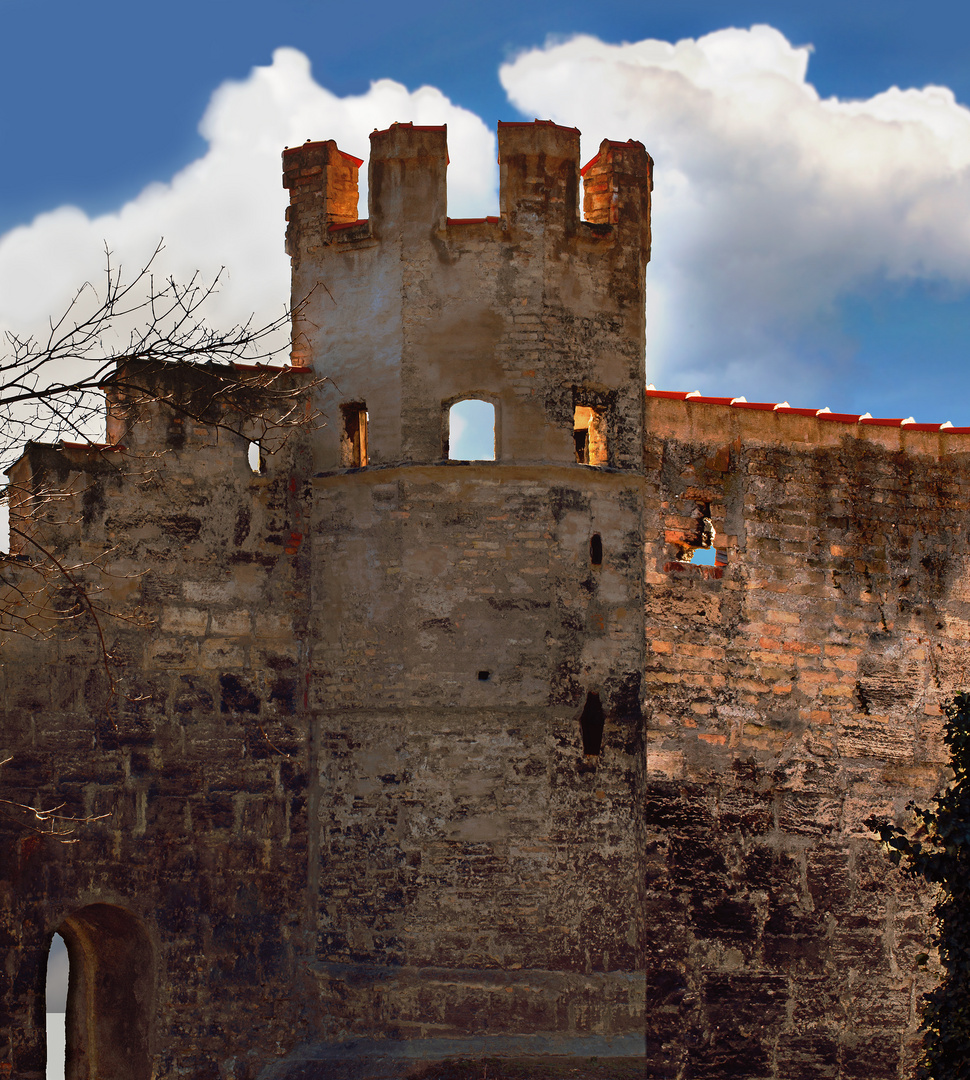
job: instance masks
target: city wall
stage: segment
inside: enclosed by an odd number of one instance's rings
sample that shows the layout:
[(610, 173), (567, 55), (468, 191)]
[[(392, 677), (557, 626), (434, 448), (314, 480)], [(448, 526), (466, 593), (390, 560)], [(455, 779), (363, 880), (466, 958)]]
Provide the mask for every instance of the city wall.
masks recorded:
[[(215, 393), (208, 368), (123, 368), (107, 386), (108, 444), (29, 446), (11, 472), (15, 546), (5, 565), (0, 755), (6, 809), (0, 816), (0, 1075), (43, 1077), (43, 977), (50, 935), (62, 932), (72, 957), (70, 1080), (185, 1076), (239, 1080), (398, 1075), (440, 1057), (620, 1058), (653, 1078), (911, 1078), (920, 995), (936, 975), (915, 962), (929, 947), (931, 897), (891, 868), (864, 822), (928, 799), (945, 779), (939, 703), (966, 685), (968, 432), (643, 389), (643, 276), (649, 252), (650, 161), (639, 144), (605, 142), (586, 170), (585, 221), (579, 218), (578, 132), (544, 124), (501, 126), (502, 192), (498, 218), (462, 223), (446, 218), (445, 131), (398, 125), (373, 137), (369, 218), (357, 220), (356, 160), (321, 142), (284, 154), (294, 281), (293, 368), (272, 374), (240, 368), (236, 394)], [(468, 397), (495, 407), (495, 460), (458, 462), (449, 455), (450, 407)], [(60, 836), (13, 805), (61, 807)], [(266, 379), (290, 389), (281, 433)], [(687, 558), (708, 543), (718, 555), (710, 567)]]

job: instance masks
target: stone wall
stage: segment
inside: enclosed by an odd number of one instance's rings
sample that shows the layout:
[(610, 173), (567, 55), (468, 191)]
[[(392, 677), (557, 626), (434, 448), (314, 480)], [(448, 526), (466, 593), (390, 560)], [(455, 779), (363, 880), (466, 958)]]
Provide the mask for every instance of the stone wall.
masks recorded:
[[(373, 137), (370, 218), (356, 220), (357, 160), (322, 142), (284, 155), (297, 312), (291, 370), (239, 369), (230, 390), (211, 368), (123, 367), (107, 387), (109, 446), (29, 446), (11, 472), (16, 548), (3, 564), (0, 736), (4, 806), (0, 831), (0, 1076), (43, 1077), (43, 971), (51, 934), (66, 936), (72, 964), (70, 1080), (283, 1080), (390, 1075), (443, 1054), (634, 1058), (652, 1078), (904, 1080), (914, 1074), (918, 996), (933, 976), (914, 963), (930, 939), (929, 896), (892, 871), (863, 822), (929, 798), (945, 778), (939, 702), (966, 685), (968, 434), (652, 391), (643, 396), (643, 275), (649, 253), (650, 160), (638, 144), (605, 142), (586, 172), (586, 222), (579, 219), (578, 132), (545, 124), (500, 127), (501, 215), (469, 223), (446, 218), (445, 131), (398, 125)], [(496, 406), (495, 460), (452, 461), (448, 409), (467, 396)], [(16, 805), (53, 807), (88, 820), (63, 837)], [(687, 561), (714, 528), (715, 566)]]
[[(665, 932), (648, 934), (648, 1057), (662, 1075), (773, 1077), (912, 1077), (918, 997), (932, 978), (916, 966), (915, 955), (927, 950), (929, 897), (891, 868), (863, 821), (902, 815), (908, 800), (927, 801), (945, 776), (939, 703), (965, 686), (968, 658), (968, 450), (966, 432), (919, 431), (739, 405), (716, 404), (648, 392), (646, 459), (647, 780), (643, 803), (647, 833), (647, 923)], [(699, 511), (713, 519), (722, 567), (693, 566), (678, 560), (684, 535), (693, 535)]]
[[(108, 448), (31, 446), (11, 473), (12, 482), (39, 495), (23, 503), (13, 522), (24, 531), (21, 556), (4, 561), (4, 611), (23, 615), (44, 602), (57, 608), (41, 618), (39, 639), (6, 633), (3, 644), (0, 745), (4, 799), (94, 819), (62, 837), (45, 835), (48, 827), (8, 804), (0, 818), (0, 932), (7, 958), (0, 977), (0, 1060), (16, 1078), (43, 1077), (43, 987), (47, 946), (55, 929), (69, 942), (73, 987), (73, 1077), (249, 1076), (306, 1026), (307, 1000), (293, 956), (304, 953), (307, 832), (306, 625), (308, 493), (300, 429), (254, 474), (232, 408), (213, 407), (200, 419), (163, 406), (174, 397), (184, 406), (212, 385), (204, 370), (145, 371), (108, 390), (125, 443)], [(64, 567), (37, 593), (41, 552), (32, 537)]]

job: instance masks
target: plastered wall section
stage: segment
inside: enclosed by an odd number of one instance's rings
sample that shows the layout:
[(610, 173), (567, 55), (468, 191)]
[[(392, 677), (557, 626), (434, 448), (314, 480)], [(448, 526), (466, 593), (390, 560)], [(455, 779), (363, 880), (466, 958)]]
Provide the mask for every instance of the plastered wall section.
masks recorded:
[[(224, 427), (225, 413), (199, 423), (144, 405), (136, 430), (123, 415), (127, 449), (29, 447), (13, 478), (43, 493), (38, 521), (17, 521), (72, 571), (100, 612), (96, 623), (81, 596), (58, 574), (39, 595), (27, 559), (4, 561), (4, 610), (26, 610), (25, 596), (58, 607), (62, 622), (47, 625), (47, 641), (5, 634), (0, 679), (0, 746), (6, 799), (94, 819), (61, 840), (10, 807), (0, 818), (0, 933), (7, 959), (0, 975), (0, 1062), (17, 1078), (43, 1078), (44, 972), (51, 933), (59, 928), (72, 944), (83, 924), (75, 917), (90, 904), (115, 905), (144, 933), (137, 961), (149, 975), (139, 985), (140, 999), (103, 1002), (105, 1014), (121, 1033), (134, 1013), (149, 1018), (146, 1075), (249, 1078), (304, 1031), (313, 988), (302, 984), (293, 956), (305, 949), (307, 817), (305, 682), (306, 547), (295, 538), (309, 527), (298, 434), (255, 476), (247, 460), (247, 441)], [(121, 1075), (138, 1076), (139, 1049), (132, 1045)]]
[[(648, 1057), (659, 1076), (903, 1078), (915, 1072), (919, 996), (937, 977), (915, 960), (929, 945), (931, 895), (893, 870), (864, 823), (870, 815), (903, 821), (908, 800), (925, 803), (945, 778), (939, 703), (967, 685), (967, 519), (970, 484), (966, 438), (648, 397), (646, 452), (646, 667), (647, 776), (643, 787)], [(679, 561), (683, 535), (695, 529), (699, 511), (712, 517), (724, 567), (694, 567)]]

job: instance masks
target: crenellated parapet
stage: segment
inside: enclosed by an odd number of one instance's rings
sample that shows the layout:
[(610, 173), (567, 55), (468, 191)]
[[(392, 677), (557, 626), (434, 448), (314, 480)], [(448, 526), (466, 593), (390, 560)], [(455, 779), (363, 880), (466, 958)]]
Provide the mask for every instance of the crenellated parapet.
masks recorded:
[[(283, 186), (291, 192), (287, 213), (287, 251), (296, 261), (318, 250), (321, 244), (354, 242), (382, 237), (382, 226), (458, 228), (473, 224), (497, 226), (492, 232), (497, 240), (518, 228), (531, 235), (537, 226), (575, 235), (582, 226), (617, 226), (625, 230), (640, 230), (648, 242), (653, 161), (639, 142), (603, 141), (595, 158), (579, 169), (579, 131), (547, 121), (498, 123), (501, 217), (450, 220), (447, 216), (447, 127), (400, 124), (372, 133), (369, 172), (369, 218), (358, 219), (358, 173), (363, 161), (338, 149), (334, 140), (306, 143), (283, 152)], [(590, 236), (605, 237), (603, 230), (587, 230)], [(583, 220), (578, 214), (582, 181)], [(368, 226), (347, 234), (348, 225)]]
[[(510, 463), (582, 464), (636, 471), (641, 458), (645, 339), (644, 276), (649, 256), (652, 161), (640, 143), (604, 141), (594, 159), (581, 171), (579, 131), (547, 121), (499, 123), (499, 215), (473, 220), (447, 217), (447, 128), (397, 124), (371, 135), (368, 218), (358, 220), (356, 163), (331, 142), (307, 144), (284, 152), (284, 184), (291, 193), (287, 247), (293, 266), (292, 303), (302, 306), (293, 323), (292, 362), (332, 381), (321, 407), (332, 417), (351, 407), (368, 416), (368, 465), (448, 460), (450, 450), (448, 408), (457, 400), (476, 397), (496, 407), (496, 461)], [(594, 411), (603, 436), (598, 458), (577, 458), (577, 407)], [(340, 423), (318, 439), (318, 467), (327, 470), (353, 464), (342, 451)], [(581, 186), (586, 219), (580, 217)]]
[(7, 468), (7, 494), (10, 518), (10, 554), (26, 558), (65, 557), (76, 558), (84, 525), (93, 519), (104, 483), (119, 483), (124, 476), (123, 449), (120, 445), (60, 441), (56, 443), (27, 442), (19, 458)]

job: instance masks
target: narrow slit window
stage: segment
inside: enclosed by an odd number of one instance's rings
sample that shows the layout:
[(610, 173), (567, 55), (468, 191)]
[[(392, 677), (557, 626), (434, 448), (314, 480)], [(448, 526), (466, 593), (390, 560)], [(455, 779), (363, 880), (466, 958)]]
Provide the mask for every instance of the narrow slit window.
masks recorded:
[(249, 466), (253, 474), (260, 475), (265, 471), (265, 462), (259, 441), (250, 441), (248, 449), (248, 460)]
[(451, 460), (496, 460), (495, 432), (495, 407), (489, 402), (477, 399), (463, 399), (450, 407), (448, 421), (448, 450), (447, 457)]
[(576, 459), (578, 463), (594, 466), (602, 466), (607, 464), (607, 448), (605, 416), (601, 411), (588, 406), (578, 405), (574, 411), (573, 433), (575, 446)]
[(595, 692), (589, 692), (580, 718), (580, 726), (582, 738), (584, 756), (597, 756), (601, 754), (605, 718), (599, 695)]
[(593, 566), (601, 566), (603, 557), (603, 548), (601, 535), (595, 532), (590, 539), (590, 561)]
[(368, 416), (365, 403), (360, 402), (341, 405), (342, 420), (341, 445), (341, 465), (348, 468), (363, 467), (368, 464), (367, 439), (367, 430)]

